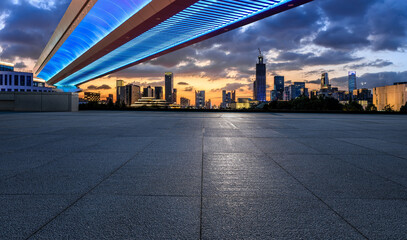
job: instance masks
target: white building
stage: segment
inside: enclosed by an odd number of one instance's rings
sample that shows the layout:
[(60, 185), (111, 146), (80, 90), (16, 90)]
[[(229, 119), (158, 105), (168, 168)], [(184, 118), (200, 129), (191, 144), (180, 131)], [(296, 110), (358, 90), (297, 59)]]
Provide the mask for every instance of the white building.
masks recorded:
[(14, 71), (14, 65), (9, 63), (0, 62), (0, 92), (52, 92), (52, 88), (46, 87), (45, 85), (45, 81), (40, 79), (34, 78), (32, 73), (24, 72), (18, 72)]

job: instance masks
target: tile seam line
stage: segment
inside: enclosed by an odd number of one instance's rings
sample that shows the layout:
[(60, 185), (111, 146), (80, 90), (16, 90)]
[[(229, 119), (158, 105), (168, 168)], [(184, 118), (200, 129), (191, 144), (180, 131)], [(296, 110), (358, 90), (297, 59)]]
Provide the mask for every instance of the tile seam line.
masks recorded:
[[(366, 239), (370, 239), (364, 234), (357, 228), (347, 220), (335, 210), (327, 203), (321, 198), (312, 191), (304, 184), (292, 174), (276, 161), (275, 160), (260, 149), (260, 151), (278, 166), (291, 177), (296, 181), (304, 188), (309, 192), (322, 203), (330, 210), (347, 224), (364, 238)], [(256, 146), (257, 146), (253, 141), (251, 142)]]
[(364, 148), (368, 150), (371, 150), (376, 151), (383, 154), (383, 155), (387, 155), (392, 156), (396, 158), (402, 159), (403, 160), (407, 160), (407, 158), (401, 157), (390, 153), (375, 149), (368, 147), (355, 143), (349, 142), (340, 138), (334, 138), (334, 139), (345, 143), (357, 145), (358, 146)]
[[(407, 191), (407, 186), (406, 186), (403, 184), (391, 179), (364, 168), (363, 168), (348, 161), (338, 157), (338, 155), (329, 155), (331, 156), (335, 159), (340, 161), (345, 162), (350, 165), (356, 168), (373, 175), (387, 181), (400, 186), (406, 190), (403, 191)], [(386, 152), (369, 148), (362, 145), (352, 143), (336, 138), (333, 139), (346, 143), (351, 144), (364, 148), (364, 149), (377, 151), (382, 154), (379, 155), (381, 156), (391, 156), (399, 159), (406, 160), (406, 159)], [(303, 145), (305, 145), (316, 150), (318, 150), (311, 146), (306, 144)]]
[[(203, 234), (203, 193), (203, 182), (204, 164), (204, 146), (205, 128), (205, 118), (203, 118), (202, 125), (202, 145), (201, 149), (202, 153), (201, 158), (201, 180), (200, 199), (200, 222), (199, 239), (202, 240)], [(204, 115), (205, 117), (205, 114)]]
[(75, 200), (62, 210), (39, 227), (38, 229), (33, 232), (26, 238), (25, 237), (26, 240), (31, 238), (41, 231), (43, 229), (49, 224), (52, 222), (77, 203), (99, 186), (113, 175), (122, 168), (139, 155), (144, 150), (148, 147), (153, 144), (154, 141), (152, 141), (148, 144), (144, 147), (144, 148), (137, 152), (137, 153), (111, 172), (95, 185), (92, 187), (87, 191), (81, 195)]

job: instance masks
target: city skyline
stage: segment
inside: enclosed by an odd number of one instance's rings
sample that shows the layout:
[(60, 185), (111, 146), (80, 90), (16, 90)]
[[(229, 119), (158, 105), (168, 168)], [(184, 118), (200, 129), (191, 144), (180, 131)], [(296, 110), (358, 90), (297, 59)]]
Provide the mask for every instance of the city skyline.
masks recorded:
[[(253, 82), (255, 78), (255, 63), (259, 46), (263, 51), (267, 69), (267, 99), (270, 99), (270, 92), (273, 88), (273, 77), (277, 75), (285, 76), (286, 83), (307, 81), (309, 90), (318, 89), (321, 72), (329, 72), (332, 84), (344, 90), (348, 88), (348, 71), (356, 71), (358, 78), (358, 88), (363, 87), (371, 88), (405, 80), (407, 76), (405, 60), (407, 18), (404, 13), (407, 9), (407, 3), (392, 0), (378, 1), (356, 0), (350, 7), (333, 0), (328, 1), (316, 1), (255, 23), (131, 68), (111, 75), (105, 78), (89, 82), (80, 86), (84, 90), (101, 91), (103, 98), (114, 92), (116, 80), (121, 79), (128, 83), (135, 82), (142, 86), (164, 86), (162, 76), (164, 72), (173, 72), (175, 76), (174, 87), (178, 89), (178, 96), (194, 99), (194, 90), (205, 90), (207, 99), (212, 99), (214, 105), (221, 103), (221, 90), (237, 90), (237, 97), (251, 97)], [(1, 1), (0, 6), (3, 10), (0, 14), (0, 59), (15, 63), (17, 69), (31, 69), (70, 1), (28, 1)], [(32, 19), (21, 18), (21, 13), (30, 12), (29, 17), (36, 16)], [(29, 42), (22, 39), (31, 39)]]

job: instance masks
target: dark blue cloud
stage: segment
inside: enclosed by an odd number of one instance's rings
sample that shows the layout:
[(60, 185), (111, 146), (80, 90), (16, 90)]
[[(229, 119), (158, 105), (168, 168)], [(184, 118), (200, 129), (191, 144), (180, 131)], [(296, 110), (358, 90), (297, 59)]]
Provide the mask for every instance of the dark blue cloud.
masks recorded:
[(3, 50), (0, 57), (5, 60), (12, 61), (17, 57), (26, 58), (37, 59), (41, 53), (67, 8), (69, 3), (67, 0), (59, 0), (55, 2), (54, 8), (49, 9), (39, 8), (31, 4), (26, 0), (20, 1), (20, 4), (13, 4), (11, 0), (0, 0), (0, 15), (7, 14), (4, 22), (5, 26), (0, 32), (0, 46)]

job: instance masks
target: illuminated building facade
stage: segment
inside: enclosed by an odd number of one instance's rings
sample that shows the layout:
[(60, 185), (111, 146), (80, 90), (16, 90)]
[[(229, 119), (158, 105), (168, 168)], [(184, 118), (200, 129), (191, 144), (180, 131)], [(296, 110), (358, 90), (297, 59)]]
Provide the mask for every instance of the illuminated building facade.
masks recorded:
[(241, 0), (237, 1), (227, 0), (123, 0), (95, 0), (89, 1), (73, 0), (38, 60), (34, 70), (35, 75), (66, 91), (75, 90), (77, 85), (158, 57), (193, 44), (290, 9), (311, 1), (312, 0)]
[(349, 93), (353, 93), (354, 90), (357, 89), (357, 81), (356, 72), (354, 71), (350, 71), (348, 74), (348, 89)]
[(276, 91), (272, 94), (276, 95), (271, 99), (272, 101), (279, 100), (283, 100), (284, 94), (284, 76), (274, 76), (274, 91)]
[(284, 88), (284, 100), (288, 101), (291, 100), (295, 99), (301, 96), (301, 95), (308, 96), (309, 96), (308, 90), (305, 86), (305, 82), (293, 82), (295, 83)]
[(171, 103), (173, 100), (173, 74), (172, 72), (169, 72), (165, 73), (165, 99), (166, 101)]
[(379, 111), (383, 110), (386, 106), (390, 106), (393, 110), (398, 111), (399, 111), (401, 107), (407, 103), (407, 82), (403, 83), (396, 83), (393, 85), (381, 87), (374, 88), (373, 91), (373, 103)]
[(198, 109), (203, 109), (205, 106), (205, 91), (195, 91), (195, 107)]
[(331, 87), (329, 80), (329, 78), (328, 73), (322, 73), (321, 78), (321, 90), (325, 89), (326, 90), (330, 89)]
[(255, 100), (262, 102), (266, 101), (266, 66), (264, 62), (264, 58), (262, 54), (260, 54), (258, 58), (258, 61), (256, 65), (256, 79), (254, 83), (253, 88), (254, 93), (253, 95)]
[(32, 73), (24, 72), (18, 72), (14, 70), (14, 64), (2, 62), (0, 62), (0, 92), (52, 92), (53, 90), (52, 88), (46, 87), (46, 84), (44, 80), (34, 78)]
[(100, 100), (100, 93), (89, 92), (85, 92), (84, 95), (84, 100), (87, 102), (99, 102)]

